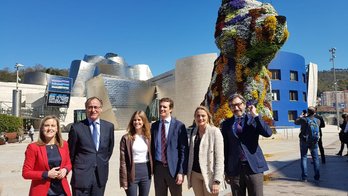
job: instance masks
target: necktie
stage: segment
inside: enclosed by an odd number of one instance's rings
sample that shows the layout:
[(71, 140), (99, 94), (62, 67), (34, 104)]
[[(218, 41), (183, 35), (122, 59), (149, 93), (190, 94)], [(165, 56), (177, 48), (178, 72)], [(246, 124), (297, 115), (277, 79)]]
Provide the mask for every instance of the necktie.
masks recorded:
[(167, 164), (166, 149), (166, 142), (165, 127), (165, 122), (166, 121), (162, 120), (161, 133), (161, 160), (163, 164)]
[(92, 135), (93, 139), (96, 149), (97, 151), (99, 147), (98, 135), (98, 131), (96, 126), (96, 122), (92, 122)]
[(243, 131), (243, 129), (241, 123), (241, 118), (237, 118), (236, 128), (236, 132), (237, 134), (241, 134)]

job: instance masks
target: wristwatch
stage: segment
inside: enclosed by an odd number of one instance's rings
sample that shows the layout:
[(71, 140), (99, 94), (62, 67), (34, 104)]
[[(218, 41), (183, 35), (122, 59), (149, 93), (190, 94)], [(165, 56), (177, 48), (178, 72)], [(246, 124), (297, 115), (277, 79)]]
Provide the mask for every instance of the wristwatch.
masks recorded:
[(216, 180), (213, 182), (218, 185), (220, 184), (220, 181)]

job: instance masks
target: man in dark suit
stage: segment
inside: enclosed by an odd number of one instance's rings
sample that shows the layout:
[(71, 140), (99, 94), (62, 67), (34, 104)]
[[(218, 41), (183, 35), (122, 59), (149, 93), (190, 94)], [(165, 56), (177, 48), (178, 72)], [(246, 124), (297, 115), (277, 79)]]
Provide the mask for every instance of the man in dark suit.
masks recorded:
[(96, 97), (92, 97), (87, 100), (85, 104), (87, 119), (73, 124), (69, 133), (69, 137), (68, 141), (72, 166), (72, 176), (71, 180), (72, 192), (74, 196), (100, 196), (104, 195), (105, 188), (108, 177), (109, 165), (109, 160), (112, 154), (114, 145), (114, 125), (111, 123), (100, 119), (100, 115), (102, 111), (102, 100)]
[(154, 170), (154, 174), (155, 196), (168, 196), (168, 187), (172, 196), (182, 196), (182, 184), (184, 180), (184, 176), (187, 172), (188, 141), (185, 125), (181, 122), (171, 117), (171, 115), (174, 105), (173, 101), (169, 98), (161, 98), (159, 105), (160, 120), (153, 123), (151, 127), (151, 149), (155, 165)]
[(248, 195), (256, 196), (263, 195), (263, 172), (269, 169), (268, 167), (262, 151), (259, 145), (258, 146), (259, 135), (266, 137), (270, 137), (272, 134), (272, 130), (262, 119), (258, 114), (254, 105), (248, 106), (248, 115), (246, 112), (246, 101), (242, 95), (238, 94), (234, 94), (229, 99), (229, 106), (234, 116), (225, 120), (222, 124), (222, 133), (224, 140), (225, 172), (227, 182), (231, 185), (232, 195), (237, 196), (246, 195), (246, 187), (248, 191)]

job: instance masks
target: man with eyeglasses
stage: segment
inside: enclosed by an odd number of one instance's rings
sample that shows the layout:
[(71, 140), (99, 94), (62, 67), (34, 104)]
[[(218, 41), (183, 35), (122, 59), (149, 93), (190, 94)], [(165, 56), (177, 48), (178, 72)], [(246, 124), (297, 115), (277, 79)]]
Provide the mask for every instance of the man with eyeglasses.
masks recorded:
[(271, 128), (263, 121), (261, 116), (257, 113), (255, 105), (251, 105), (247, 107), (245, 98), (239, 94), (234, 94), (228, 99), (229, 103), (229, 106), (233, 114), (231, 118), (225, 120), (222, 124), (222, 133), (224, 140), (225, 172), (226, 181), (231, 185), (232, 195), (235, 196), (245, 196), (247, 188), (249, 196), (258, 196), (263, 195), (263, 172), (269, 169), (268, 167), (262, 151), (258, 143), (259, 135), (266, 137), (270, 137), (272, 134)]
[(112, 154), (114, 145), (114, 125), (107, 121), (99, 119), (102, 111), (102, 100), (96, 97), (90, 97), (85, 103), (87, 119), (73, 124), (70, 129), (68, 141), (72, 166), (72, 176), (71, 180), (72, 192), (74, 196), (100, 196), (104, 195), (106, 183), (107, 183), (109, 167), (109, 160)]

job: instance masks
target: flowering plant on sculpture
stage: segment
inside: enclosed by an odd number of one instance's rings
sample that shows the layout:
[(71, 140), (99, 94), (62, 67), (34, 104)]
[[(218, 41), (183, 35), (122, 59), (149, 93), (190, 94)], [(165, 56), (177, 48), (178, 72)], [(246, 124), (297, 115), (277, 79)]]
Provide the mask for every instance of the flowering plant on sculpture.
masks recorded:
[(272, 124), (272, 120), (270, 78), (270, 73), (267, 68), (267, 66), (287, 39), (289, 34), (287, 29), (285, 16), (278, 16), (277, 12), (270, 4), (261, 2), (254, 0), (223, 0), (219, 12), (215, 29), (215, 41), (221, 53), (215, 63), (211, 82), (203, 104), (209, 107), (213, 115), (216, 126), (232, 112), (219, 110), (226, 110), (225, 103), (230, 95), (236, 93), (240, 93), (249, 101), (255, 103), (257, 109), (267, 123)]

